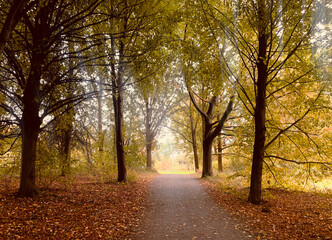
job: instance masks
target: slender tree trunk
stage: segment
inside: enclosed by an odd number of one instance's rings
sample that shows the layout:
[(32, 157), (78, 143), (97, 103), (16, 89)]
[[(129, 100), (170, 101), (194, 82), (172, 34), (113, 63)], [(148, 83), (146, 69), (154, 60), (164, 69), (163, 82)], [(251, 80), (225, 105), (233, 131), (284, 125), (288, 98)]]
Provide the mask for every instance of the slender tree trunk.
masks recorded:
[(152, 170), (152, 144), (150, 143), (146, 143), (146, 148), (147, 160), (146, 158), (147, 166), (147, 170)]
[(191, 100), (190, 103), (189, 110), (190, 122), (191, 136), (192, 140), (192, 144), (194, 157), (194, 161), (195, 171), (197, 172), (199, 169), (199, 161), (198, 156), (197, 141), (196, 137), (197, 121), (195, 125), (194, 122), (194, 121), (191, 108)]
[[(122, 77), (123, 69), (122, 62), (121, 64), (124, 49), (124, 45), (120, 40), (119, 56), (120, 60), (119, 61), (119, 65), (116, 71), (115, 66), (114, 62), (111, 63), (112, 73), (112, 84), (113, 98), (114, 116), (115, 126), (116, 146), (117, 156), (118, 178), (118, 182), (127, 182), (127, 172), (125, 164), (124, 140), (123, 137), (123, 114), (122, 103), (123, 99), (122, 95), (123, 87)], [(113, 53), (115, 53), (115, 44), (114, 37), (111, 38), (112, 43)]]
[[(63, 159), (61, 172), (61, 176), (67, 176), (70, 172), (71, 153), (72, 132), (72, 128), (68, 129), (66, 129), (66, 130), (63, 137), (63, 153), (62, 155)], [(70, 126), (68, 125), (68, 127), (72, 127)]]
[(152, 139), (151, 126), (150, 121), (151, 123), (151, 109), (149, 105), (149, 97), (146, 97), (145, 102), (146, 119), (145, 120), (145, 131), (146, 149), (146, 168), (147, 170), (151, 170), (152, 168)]
[(103, 101), (103, 82), (99, 83), (99, 88), (96, 87), (96, 91), (98, 90), (97, 102), (98, 108), (98, 162), (103, 164), (104, 154), (104, 148), (105, 134), (103, 130), (103, 109), (102, 111), (103, 104), (102, 99)]
[(265, 135), (266, 127), (265, 129), (266, 99), (266, 94), (267, 70), (266, 56), (267, 50), (267, 35), (265, 31), (266, 21), (265, 22), (266, 17), (265, 6), (265, 0), (258, 0), (258, 17), (259, 33), (258, 31), (259, 48), (257, 68), (258, 72), (257, 87), (256, 106), (255, 111), (255, 133), (254, 148), (252, 165), (250, 191), (248, 200), (253, 204), (257, 204), (261, 202), (262, 175), (263, 167), (264, 154), (265, 140)]
[(218, 171), (221, 172), (223, 171), (222, 156), (222, 139), (220, 134), (218, 137), (218, 143), (217, 147), (218, 155), (217, 154), (218, 158)]
[[(64, 135), (62, 140), (63, 144), (62, 149), (62, 154), (63, 160), (61, 168), (61, 176), (65, 176), (69, 174), (70, 173), (71, 157), (72, 133), (73, 134), (74, 111), (74, 107), (73, 103), (69, 103), (70, 108), (64, 115), (68, 117), (65, 117), (65, 122)], [(69, 62), (68, 64), (69, 70), (68, 75), (69, 79), (73, 79), (74, 78), (73, 67), (74, 67), (73, 60), (69, 58)], [(73, 92), (72, 85), (73, 84), (69, 83), (68, 91), (68, 95), (71, 99), (73, 96)], [(68, 42), (69, 47), (68, 48), (68, 52), (72, 52), (75, 50), (71, 41)], [(70, 39), (70, 36), (67, 37)]]
[(196, 132), (192, 132), (192, 144), (194, 156), (194, 160), (195, 170), (196, 172), (199, 171), (199, 165), (198, 152), (197, 145)]

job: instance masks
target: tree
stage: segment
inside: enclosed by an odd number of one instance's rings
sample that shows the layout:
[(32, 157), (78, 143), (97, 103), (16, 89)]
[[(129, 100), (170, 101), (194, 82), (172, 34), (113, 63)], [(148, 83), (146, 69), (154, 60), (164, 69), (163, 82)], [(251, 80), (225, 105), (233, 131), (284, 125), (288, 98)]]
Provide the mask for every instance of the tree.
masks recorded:
[[(146, 77), (136, 73), (134, 78), (131, 73), (136, 71), (134, 65), (156, 48), (156, 43), (158, 39), (153, 36), (157, 35), (155, 31), (157, 21), (152, 21), (157, 19), (159, 8), (159, 3), (154, 0), (148, 1), (113, 1), (109, 4), (104, 5), (105, 11), (110, 17), (105, 27), (105, 35), (110, 38), (108, 54), (111, 76), (111, 87), (113, 103), (116, 138), (117, 159), (118, 169), (118, 182), (125, 182), (127, 179), (125, 157), (123, 129), (124, 125), (123, 110), (123, 93), (126, 87), (136, 81), (140, 81)], [(107, 43), (104, 47), (108, 47)]]
[[(19, 194), (19, 196), (35, 196), (37, 193), (35, 182), (35, 171), (37, 142), (43, 121), (46, 117), (57, 111), (62, 109), (62, 113), (68, 111), (70, 107), (70, 103), (77, 103), (86, 98), (86, 94), (76, 93), (72, 96), (62, 99), (52, 98), (57, 92), (57, 87), (67, 85), (75, 79), (68, 79), (68, 69), (61, 69), (61, 65), (55, 63), (71, 57), (71, 53), (63, 54), (60, 50), (62, 43), (62, 39), (68, 36), (68, 32), (77, 33), (92, 23), (81, 24), (81, 21), (92, 15), (98, 5), (99, 1), (95, 1), (77, 8), (77, 2), (73, 1), (67, 4), (60, 4), (64, 2), (52, 0), (39, 5), (36, 11), (29, 13), (24, 13), (22, 26), (20, 31), (15, 32), (15, 40), (8, 43), (9, 47), (5, 49), (5, 55), (10, 66), (13, 70), (6, 68), (4, 69), (10, 73), (11, 77), (2, 81), (1, 88), (1, 92), (10, 100), (7, 105), (2, 105), (2, 107), (8, 114), (13, 116), (21, 128), (22, 144), (22, 161)], [(54, 70), (60, 71), (62, 74), (54, 76)], [(12, 88), (8, 89), (5, 85), (12, 82)], [(52, 99), (56, 99), (55, 102), (48, 101)], [(19, 117), (20, 112), (23, 114)], [(23, 50), (20, 46), (24, 46)]]
[[(264, 159), (269, 148), (280, 136), (299, 124), (313, 109), (320, 95), (321, 89), (315, 87), (310, 98), (312, 102), (296, 113), (290, 113), (290, 104), (293, 99), (297, 97), (297, 91), (303, 91), (305, 85), (310, 85), (314, 82), (312, 73), (314, 65), (306, 58), (311, 55), (310, 49), (304, 46), (310, 46), (310, 37), (313, 27), (310, 21), (313, 5), (311, 1), (306, 2), (290, 1), (270, 1), (260, 0), (255, 2), (245, 1), (241, 4), (232, 4), (227, 8), (208, 1), (201, 1), (203, 11), (208, 15), (207, 20), (218, 24), (219, 28), (227, 37), (229, 42), (238, 53), (236, 62), (241, 63), (241, 68), (247, 70), (244, 76), (241, 71), (234, 74), (231, 67), (227, 67), (228, 71), (237, 81), (239, 97), (247, 110), (253, 117), (255, 126), (254, 143), (249, 201), (255, 204), (261, 203), (262, 178)], [(289, 119), (293, 120), (287, 125), (276, 127), (280, 131), (276, 131), (274, 108), (277, 105), (282, 108)], [(216, 35), (217, 29), (211, 27), (211, 33)], [(291, 141), (294, 147), (299, 147)], [(269, 141), (265, 142), (267, 135)], [(252, 39), (252, 35), (257, 36)], [(284, 102), (289, 103), (284, 106)]]
[(233, 106), (234, 97), (232, 96), (229, 101), (223, 115), (220, 120), (214, 121), (215, 117), (215, 110), (217, 102), (217, 96), (212, 96), (208, 101), (204, 100), (205, 103), (208, 104), (208, 110), (205, 112), (200, 108), (196, 101), (192, 91), (189, 90), (189, 95), (192, 102), (196, 109), (201, 115), (203, 119), (203, 124), (204, 128), (203, 133), (203, 162), (202, 177), (213, 176), (212, 161), (212, 145), (213, 141), (220, 133), (228, 117), (232, 110)]
[(155, 77), (159, 77), (163, 79), (155, 82), (151, 81), (153, 80), (148, 81), (146, 80), (140, 83), (139, 90), (140, 94), (143, 99), (142, 103), (138, 103), (144, 117), (146, 154), (146, 168), (151, 171), (152, 167), (152, 149), (155, 139), (161, 128), (163, 123), (168, 116), (171, 115), (177, 102), (175, 97), (177, 93), (179, 87), (176, 82), (176, 77), (172, 73), (173, 68), (170, 68), (164, 72), (160, 70), (160, 73), (155, 75)]

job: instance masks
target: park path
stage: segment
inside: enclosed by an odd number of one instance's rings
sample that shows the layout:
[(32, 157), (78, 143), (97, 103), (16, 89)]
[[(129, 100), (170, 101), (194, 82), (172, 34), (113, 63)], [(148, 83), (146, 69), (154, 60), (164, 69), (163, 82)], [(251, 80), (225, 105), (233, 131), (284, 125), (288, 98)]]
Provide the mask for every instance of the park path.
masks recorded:
[(158, 175), (153, 181), (151, 188), (151, 192), (149, 206), (146, 214), (135, 239), (140, 240), (158, 240), (169, 239), (174, 240), (215, 239), (230, 240), (253, 239), (249, 234), (237, 229), (238, 224), (231, 216), (221, 209), (217, 204), (212, 201), (207, 193), (194, 176), (181, 174), (168, 174), (166, 175)]

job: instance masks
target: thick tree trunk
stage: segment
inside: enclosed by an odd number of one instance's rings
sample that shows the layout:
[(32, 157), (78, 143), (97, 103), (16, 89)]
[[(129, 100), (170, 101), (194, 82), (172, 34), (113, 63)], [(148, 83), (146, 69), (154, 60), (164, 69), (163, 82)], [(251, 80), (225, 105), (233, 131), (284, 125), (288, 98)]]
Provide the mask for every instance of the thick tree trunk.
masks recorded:
[(256, 106), (255, 111), (255, 133), (254, 148), (252, 165), (251, 176), (250, 191), (248, 200), (254, 204), (259, 204), (261, 201), (262, 176), (264, 155), (265, 141), (265, 132), (266, 130), (265, 125), (266, 103), (266, 94), (267, 70), (267, 62), (266, 58), (267, 48), (267, 36), (265, 32), (266, 31), (264, 26), (266, 25), (265, 18), (265, 0), (259, 0), (258, 4), (259, 34), (258, 38), (259, 42), (259, 47), (257, 68), (258, 72), (257, 87)]
[(27, 85), (24, 91), (23, 104), (23, 112), (21, 125), (22, 135), (22, 162), (21, 166), (20, 187), (18, 192), (18, 196), (25, 197), (32, 197), (37, 195), (37, 190), (35, 182), (36, 175), (35, 171), (36, 159), (36, 150), (38, 137), (40, 130), (41, 121), (39, 117), (39, 104), (40, 98), (39, 93), (40, 67), (39, 62), (35, 61), (32, 67), (31, 74), (27, 81)]
[(213, 175), (212, 162), (212, 141), (211, 141), (208, 139), (204, 139), (203, 142), (203, 165), (202, 174), (202, 178), (206, 177), (211, 176)]
[[(30, 113), (32, 112), (25, 109), (25, 117), (23, 118), (22, 129), (22, 162), (21, 166), (20, 187), (18, 192), (18, 196), (23, 197), (33, 197), (37, 195), (37, 190), (35, 182), (36, 176), (35, 172), (36, 158), (36, 150), (39, 131), (39, 120), (38, 115)], [(26, 116), (28, 111), (29, 117)]]
[(113, 101), (115, 117), (115, 123), (116, 143), (117, 158), (118, 174), (118, 182), (126, 182), (127, 180), (127, 173), (125, 163), (125, 155), (123, 143), (124, 143), (123, 136), (122, 131), (123, 133), (123, 121), (122, 104), (122, 100), (121, 91), (120, 93), (114, 94), (113, 95)]

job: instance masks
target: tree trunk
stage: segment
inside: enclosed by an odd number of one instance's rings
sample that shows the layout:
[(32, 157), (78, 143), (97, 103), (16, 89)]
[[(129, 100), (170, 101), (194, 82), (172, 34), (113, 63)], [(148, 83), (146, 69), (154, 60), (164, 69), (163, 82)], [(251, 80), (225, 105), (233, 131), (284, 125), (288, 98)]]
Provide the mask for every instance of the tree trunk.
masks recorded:
[(211, 139), (204, 139), (203, 142), (203, 165), (202, 174), (202, 178), (206, 177), (211, 176), (213, 175), (212, 162), (212, 141), (209, 140)]
[(115, 122), (116, 142), (117, 159), (118, 173), (118, 182), (126, 182), (127, 180), (127, 173), (125, 163), (125, 154), (123, 144), (124, 143), (123, 136), (122, 131), (123, 133), (123, 123), (122, 102), (122, 98), (121, 93), (118, 93), (117, 96), (113, 94), (113, 101), (115, 117)]
[(146, 168), (147, 166), (147, 170), (152, 170), (152, 144), (150, 143), (146, 143), (146, 151), (147, 157), (146, 162), (147, 164)]
[(195, 172), (199, 171), (199, 161), (198, 156), (197, 141), (196, 137), (197, 121), (195, 125), (194, 122), (194, 121), (191, 108), (191, 100), (190, 103), (189, 109), (190, 123), (190, 127), (192, 140), (192, 144), (194, 156), (194, 160)]
[(40, 98), (39, 93), (39, 82), (41, 74), (40, 68), (41, 64), (38, 57), (33, 56), (33, 63), (31, 68), (31, 74), (27, 80), (27, 84), (24, 91), (23, 102), (23, 112), (21, 125), (22, 137), (22, 162), (21, 166), (20, 187), (18, 192), (18, 196), (23, 197), (33, 197), (37, 194), (37, 190), (35, 182), (36, 176), (35, 170), (36, 160), (36, 150), (38, 137), (40, 130), (41, 121), (39, 115)]
[(217, 148), (218, 156), (217, 154), (218, 158), (218, 171), (221, 172), (223, 171), (222, 156), (222, 140), (220, 134), (218, 137), (218, 143)]
[(151, 124), (151, 109), (149, 106), (149, 97), (146, 97), (145, 102), (146, 119), (145, 120), (145, 131), (146, 149), (146, 168), (147, 170), (151, 170), (152, 168), (152, 155), (151, 157), (152, 151), (152, 141)]
[(67, 128), (64, 134), (63, 139), (62, 155), (63, 159), (61, 171), (61, 176), (66, 176), (70, 173), (71, 151), (72, 133), (72, 129), (70, 125), (72, 124), (68, 123), (68, 127), (70, 127), (68, 130)]
[(213, 176), (212, 159), (212, 145), (213, 141), (220, 133), (231, 111), (232, 111), (234, 96), (231, 97), (226, 109), (221, 119), (217, 123), (213, 123), (213, 117), (217, 101), (217, 96), (212, 96), (209, 102), (209, 107), (206, 113), (201, 110), (198, 106), (191, 92), (189, 90), (189, 95), (192, 102), (197, 110), (201, 114), (203, 121), (203, 164), (202, 177)]
[(254, 204), (258, 204), (262, 201), (261, 194), (262, 180), (263, 162), (264, 158), (265, 136), (265, 132), (266, 130), (265, 125), (266, 103), (266, 94), (267, 70), (266, 56), (267, 50), (267, 36), (265, 32), (266, 31), (264, 26), (266, 25), (265, 18), (265, 0), (259, 0), (258, 13), (259, 31), (258, 33), (259, 47), (257, 69), (258, 70), (257, 89), (256, 103), (255, 114), (255, 133), (254, 148), (252, 165), (251, 176), (250, 191), (248, 200)]
[(192, 132), (192, 144), (194, 156), (194, 160), (195, 170), (196, 172), (199, 171), (199, 166), (198, 151), (197, 147), (196, 132)]
[[(117, 159), (118, 175), (118, 182), (127, 182), (127, 172), (125, 164), (124, 140), (123, 137), (123, 111), (122, 106), (123, 96), (122, 98), (123, 90), (123, 84), (122, 79), (123, 67), (121, 63), (123, 55), (124, 48), (124, 44), (120, 41), (119, 56), (119, 65), (116, 71), (115, 66), (115, 60), (113, 57), (113, 62), (111, 63), (112, 73), (112, 91), (113, 95), (112, 97), (113, 101), (114, 113), (115, 128), (116, 144)], [(115, 53), (115, 41), (113, 35), (111, 39), (112, 49), (113, 53)]]

